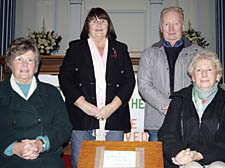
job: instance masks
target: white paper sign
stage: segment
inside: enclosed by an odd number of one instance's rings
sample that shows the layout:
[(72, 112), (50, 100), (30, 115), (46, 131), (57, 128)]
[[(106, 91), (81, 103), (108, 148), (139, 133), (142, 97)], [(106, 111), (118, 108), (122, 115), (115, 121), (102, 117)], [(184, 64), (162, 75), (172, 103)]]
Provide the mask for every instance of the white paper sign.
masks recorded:
[(106, 151), (108, 150), (104, 151), (104, 158), (103, 167), (106, 168), (122, 168), (124, 167), (129, 168), (136, 167), (136, 151)]

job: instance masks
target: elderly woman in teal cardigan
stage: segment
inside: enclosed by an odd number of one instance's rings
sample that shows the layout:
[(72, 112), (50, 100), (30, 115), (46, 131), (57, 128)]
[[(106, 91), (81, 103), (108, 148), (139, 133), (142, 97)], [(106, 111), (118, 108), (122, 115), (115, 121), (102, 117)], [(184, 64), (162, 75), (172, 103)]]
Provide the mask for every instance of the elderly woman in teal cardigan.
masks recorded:
[(0, 129), (1, 135), (0, 144), (0, 167), (15, 168), (15, 167), (30, 168), (65, 168), (64, 164), (61, 159), (62, 149), (62, 145), (69, 139), (71, 132), (71, 128), (64, 102), (57, 88), (48, 84), (39, 81), (34, 75), (37, 72), (40, 60), (40, 56), (35, 42), (24, 38), (18, 38), (8, 47), (6, 58), (6, 63), (12, 73), (6, 77), (4, 81), (0, 83)]

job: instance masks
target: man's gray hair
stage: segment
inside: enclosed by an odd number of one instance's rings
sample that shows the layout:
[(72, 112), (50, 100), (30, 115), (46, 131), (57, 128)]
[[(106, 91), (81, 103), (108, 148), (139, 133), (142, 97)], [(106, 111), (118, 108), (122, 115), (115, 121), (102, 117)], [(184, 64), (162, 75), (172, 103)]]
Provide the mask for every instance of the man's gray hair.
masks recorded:
[(179, 13), (183, 21), (184, 21), (184, 16), (183, 9), (180, 7), (174, 6), (170, 6), (172, 7), (165, 8), (161, 11), (160, 20), (160, 24), (161, 26), (163, 15), (164, 17), (164, 14), (170, 11), (175, 11)]

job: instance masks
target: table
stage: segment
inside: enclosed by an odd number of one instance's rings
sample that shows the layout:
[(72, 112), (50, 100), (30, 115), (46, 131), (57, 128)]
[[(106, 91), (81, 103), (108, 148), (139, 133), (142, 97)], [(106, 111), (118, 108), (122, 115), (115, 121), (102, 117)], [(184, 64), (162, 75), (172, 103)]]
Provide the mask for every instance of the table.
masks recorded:
[(163, 168), (163, 162), (162, 143), (160, 142), (131, 142), (111, 141), (83, 141), (81, 147), (80, 155), (78, 164), (78, 168), (94, 168), (95, 163), (96, 147), (103, 146), (105, 146), (105, 150), (127, 151), (136, 151), (136, 148), (143, 148), (144, 146), (144, 152), (145, 168)]

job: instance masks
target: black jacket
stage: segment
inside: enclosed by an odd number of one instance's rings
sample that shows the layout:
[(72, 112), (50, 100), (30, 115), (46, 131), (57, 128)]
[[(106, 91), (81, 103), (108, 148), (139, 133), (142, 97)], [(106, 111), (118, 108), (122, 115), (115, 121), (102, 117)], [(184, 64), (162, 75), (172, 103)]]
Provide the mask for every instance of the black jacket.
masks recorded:
[[(59, 83), (62, 90), (65, 96), (66, 100), (65, 100), (70, 119), (75, 130), (90, 130), (99, 128), (99, 121), (94, 117), (90, 116), (85, 113), (80, 109), (73, 104), (80, 96), (84, 96), (86, 100), (92, 104), (96, 105), (96, 95), (95, 78), (93, 64), (90, 49), (87, 40), (77, 40), (69, 43), (69, 48), (66, 53), (63, 63), (60, 69), (59, 79)], [(130, 121), (130, 117), (129, 106), (128, 102), (132, 94), (135, 84), (135, 79), (133, 70), (126, 44), (113, 40), (109, 40), (108, 47), (108, 51), (106, 67), (106, 104), (110, 103), (114, 98), (116, 96), (118, 96), (122, 102), (122, 104), (107, 120), (105, 128), (108, 130), (122, 130), (126, 131), (131, 129)]]
[(163, 142), (163, 151), (164, 155), (165, 167), (171, 167), (175, 166), (170, 159), (182, 150), (188, 148), (199, 152), (203, 155), (204, 159), (198, 161), (201, 165), (208, 164), (214, 161), (225, 161), (225, 91), (220, 88), (212, 101), (205, 110), (200, 124), (198, 115), (194, 105), (192, 101), (192, 85), (179, 91), (172, 95), (172, 100), (169, 106), (168, 112), (166, 116), (163, 124), (159, 132), (159, 140)]

